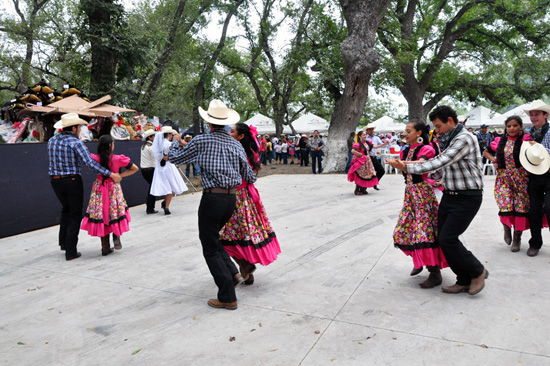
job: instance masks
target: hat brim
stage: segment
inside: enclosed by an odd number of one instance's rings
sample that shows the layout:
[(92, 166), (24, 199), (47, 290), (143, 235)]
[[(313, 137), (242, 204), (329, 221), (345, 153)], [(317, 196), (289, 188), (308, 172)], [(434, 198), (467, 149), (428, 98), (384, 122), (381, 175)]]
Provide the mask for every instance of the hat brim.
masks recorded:
[(235, 110), (229, 109), (227, 111), (228, 117), (224, 119), (221, 119), (210, 116), (207, 111), (206, 111), (201, 107), (199, 106), (198, 108), (200, 116), (204, 119), (203, 120), (209, 123), (217, 125), (232, 125), (240, 121), (240, 115)]
[(529, 142), (526, 141), (522, 143), (520, 153), (520, 157), (519, 155), (520, 162), (524, 169), (531, 173), (536, 175), (540, 175), (544, 174), (549, 171), (550, 167), (550, 155), (544, 147), (543, 150), (543, 154), (545, 155), (544, 159), (540, 165), (534, 165), (529, 162), (526, 156), (526, 150), (531, 146)]
[(63, 120), (61, 120), (54, 124), (54, 129), (64, 129), (64, 128), (73, 126), (78, 125), (86, 125), (89, 123), (88, 122), (84, 120), (79, 118), (66, 124), (63, 124)]
[(550, 112), (550, 106), (548, 105), (544, 105), (542, 106), (534, 107), (530, 109), (524, 109), (524, 111), (528, 116), (530, 111), (534, 111), (539, 110), (547, 114), (549, 114)]

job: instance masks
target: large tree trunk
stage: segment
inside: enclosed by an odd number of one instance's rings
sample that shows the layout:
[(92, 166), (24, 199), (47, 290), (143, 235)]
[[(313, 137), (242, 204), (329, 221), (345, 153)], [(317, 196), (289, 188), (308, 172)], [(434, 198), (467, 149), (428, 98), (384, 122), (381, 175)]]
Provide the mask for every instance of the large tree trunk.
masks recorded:
[(377, 28), (391, 0), (339, 0), (348, 28), (348, 36), (341, 45), (345, 74), (345, 87), (343, 95), (336, 103), (329, 129), (329, 137), (327, 143), (327, 160), (323, 171), (327, 173), (344, 171), (347, 160), (347, 147), (346, 140), (351, 132), (355, 131), (363, 112), (368, 95), (368, 87), (372, 73), (377, 70), (380, 64), (380, 57), (374, 49)]
[(108, 44), (113, 39), (105, 40), (108, 36), (108, 32), (112, 29), (111, 20), (111, 14), (105, 9), (109, 9), (114, 2), (113, 0), (98, 0), (96, 1), (87, 1), (84, 7), (86, 13), (88, 17), (90, 35), (91, 51), (91, 61), (92, 59), (90, 86), (90, 96), (95, 99), (111, 92), (115, 84), (116, 77), (117, 57), (117, 53), (115, 49)]
[(210, 59), (206, 61), (195, 90), (195, 96), (193, 110), (193, 117), (194, 135), (198, 135), (202, 132), (200, 126), (201, 120), (198, 111), (198, 106), (200, 106), (203, 100), (204, 88), (209, 75), (210, 75), (224, 46), (228, 27), (231, 19), (237, 10), (237, 9), (245, 0), (238, 0), (229, 11), (224, 22), (221, 36), (216, 49)]

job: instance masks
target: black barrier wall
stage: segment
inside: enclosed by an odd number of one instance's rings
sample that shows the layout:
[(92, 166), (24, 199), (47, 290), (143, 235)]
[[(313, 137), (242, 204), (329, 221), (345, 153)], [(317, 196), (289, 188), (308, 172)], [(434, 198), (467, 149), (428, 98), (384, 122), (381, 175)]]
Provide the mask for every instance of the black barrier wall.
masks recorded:
[[(0, 238), (14, 235), (38, 229), (59, 224), (60, 218), (61, 205), (53, 192), (48, 174), (48, 156), (46, 143), (29, 143), (27, 144), (0, 144), (0, 196), (4, 207), (0, 212)], [(133, 175), (123, 179), (121, 183), (125, 198), (130, 207), (145, 203), (148, 185), (139, 171)], [(139, 166), (142, 141), (116, 141), (114, 154), (122, 154), (131, 158), (132, 162)], [(84, 210), (86, 209), (90, 194), (92, 184), (97, 175), (86, 166), (82, 164), (82, 176), (84, 184)], [(97, 142), (85, 143), (91, 153), (96, 153), (97, 147)]]

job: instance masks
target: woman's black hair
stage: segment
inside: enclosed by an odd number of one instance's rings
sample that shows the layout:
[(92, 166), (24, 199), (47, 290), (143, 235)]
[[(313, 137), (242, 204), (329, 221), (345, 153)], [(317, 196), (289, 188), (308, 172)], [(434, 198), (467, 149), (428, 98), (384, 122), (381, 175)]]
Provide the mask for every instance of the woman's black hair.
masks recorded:
[(257, 170), (262, 166), (259, 160), (259, 149), (250, 131), (249, 126), (244, 123), (240, 122), (235, 124), (236, 131), (240, 135), (245, 135), (240, 141), (247, 155), (249, 161), (253, 168)]
[(424, 122), (416, 120), (412, 120), (408, 122), (408, 124), (412, 124), (412, 126), (415, 131), (419, 131), (421, 132), (421, 136), (423, 140), (422, 144), (426, 145), (430, 144), (429, 132), (429, 128)]
[(97, 149), (98, 154), (100, 158), (100, 165), (107, 169), (111, 169), (109, 167), (110, 158), (111, 154), (111, 145), (113, 142), (113, 138), (109, 135), (104, 135), (99, 138), (99, 141)]
[(518, 137), (517, 142), (514, 146), (513, 153), (516, 164), (518, 167), (519, 159), (519, 155), (522, 141), (524, 133), (523, 126), (523, 121), (521, 117), (517, 115), (512, 115), (505, 120), (504, 125), (505, 128), (503, 136), (501, 138), (497, 147), (496, 154), (497, 163), (499, 168), (505, 168), (505, 156), (504, 151), (506, 144), (508, 140), (507, 128), (507, 124), (511, 121), (515, 120), (519, 124), (521, 128)]

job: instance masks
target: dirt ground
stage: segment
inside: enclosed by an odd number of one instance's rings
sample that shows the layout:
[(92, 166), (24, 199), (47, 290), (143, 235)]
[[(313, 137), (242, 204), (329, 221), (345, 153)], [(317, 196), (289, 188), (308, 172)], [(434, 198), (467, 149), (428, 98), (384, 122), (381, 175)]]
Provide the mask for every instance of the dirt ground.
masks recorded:
[[(312, 174), (311, 165), (311, 161), (309, 166), (305, 167), (298, 164), (290, 164), (290, 160), (289, 163), (285, 165), (281, 163), (281, 164), (274, 163), (263, 166), (258, 176), (260, 178), (271, 175), (278, 174)], [(191, 177), (190, 178), (191, 183), (198, 189), (196, 190), (201, 190), (200, 181), (200, 177), (194, 177), (192, 172), (190, 172)], [(183, 194), (185, 194), (194, 192), (193, 188), (190, 186), (188, 191)], [(185, 165), (180, 166), (182, 172), (185, 172)]]

